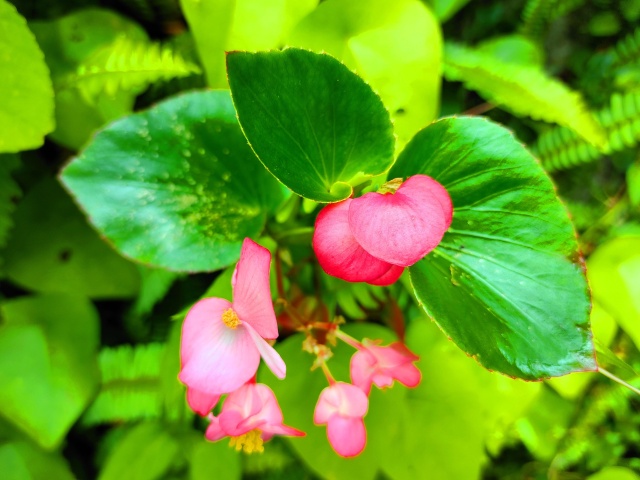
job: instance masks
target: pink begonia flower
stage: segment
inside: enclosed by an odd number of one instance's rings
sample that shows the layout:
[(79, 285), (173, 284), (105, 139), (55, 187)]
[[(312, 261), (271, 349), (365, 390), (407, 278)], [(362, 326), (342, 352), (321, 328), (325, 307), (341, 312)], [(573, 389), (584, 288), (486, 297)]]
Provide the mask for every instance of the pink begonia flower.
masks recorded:
[(353, 384), (360, 388), (368, 395), (373, 384), (380, 388), (389, 387), (396, 380), (408, 387), (414, 387), (418, 385), (421, 379), (421, 371), (413, 364), (420, 359), (414, 354), (401, 342), (395, 342), (387, 346), (379, 346), (380, 341), (373, 341), (364, 339), (357, 352), (351, 357), (350, 372)]
[(305, 436), (304, 432), (283, 424), (283, 415), (273, 392), (267, 385), (252, 383), (248, 383), (227, 396), (222, 406), (221, 412), (218, 416), (208, 415), (211, 422), (205, 433), (206, 438), (211, 441), (217, 441), (228, 436), (232, 437), (231, 443), (238, 451), (243, 449), (246, 453), (263, 452), (263, 442), (270, 440), (274, 435)]
[(376, 285), (390, 285), (399, 278), (404, 268), (417, 262), (438, 245), (451, 223), (453, 210), (451, 200), (445, 188), (435, 180), (425, 175), (416, 175), (409, 178), (393, 193), (368, 193), (360, 197), (329, 205), (320, 212), (316, 220), (313, 242), (313, 247), (319, 262), (326, 273), (351, 282), (363, 281)]
[(216, 403), (221, 394), (230, 393), (238, 389), (255, 375), (261, 357), (278, 378), (285, 378), (286, 368), (281, 356), (263, 339), (274, 339), (279, 335), (270, 292), (269, 273), (271, 256), (269, 251), (247, 238), (243, 243), (241, 254), (232, 279), (233, 291), (233, 303), (221, 298), (208, 298), (200, 300), (189, 311), (182, 326), (180, 381), (188, 387), (188, 402), (192, 409), (201, 414), (206, 414)]
[(327, 436), (332, 447), (340, 455), (346, 457), (356, 456), (364, 449), (366, 442), (366, 431), (363, 418), (366, 414), (368, 409), (368, 397), (359, 387), (343, 382), (337, 382), (322, 390), (314, 411), (314, 423), (320, 425), (327, 424)]

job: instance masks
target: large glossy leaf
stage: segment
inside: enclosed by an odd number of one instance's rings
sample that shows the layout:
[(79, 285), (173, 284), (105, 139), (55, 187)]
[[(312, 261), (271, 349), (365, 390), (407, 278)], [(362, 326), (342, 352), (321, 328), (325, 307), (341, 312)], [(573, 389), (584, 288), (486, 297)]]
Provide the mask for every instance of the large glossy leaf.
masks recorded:
[(54, 179), (46, 179), (35, 186), (27, 193), (15, 212), (15, 225), (11, 232), (4, 251), (6, 275), (16, 284), (32, 290), (46, 292), (63, 292), (86, 295), (92, 298), (112, 298), (131, 297), (137, 293), (139, 284), (139, 273), (132, 263), (123, 258), (101, 239), (89, 225), (69, 196)]
[(426, 174), (436, 179), (447, 188), (454, 205), (453, 223), (440, 244), (431, 254), (410, 268), (411, 278), (415, 291), (425, 310), (457, 345), (487, 368), (520, 378), (536, 379), (596, 368), (588, 318), (590, 306), (587, 285), (572, 226), (565, 210), (555, 195), (552, 183), (531, 155), (504, 128), (483, 119), (460, 117), (440, 120), (420, 132), (402, 153), (389, 174), (389, 178)]
[(384, 172), (392, 164), (394, 140), (390, 119), (380, 99), (364, 81), (333, 57), (292, 48), (279, 52), (275, 51), (259, 53), (233, 52), (227, 55), (228, 74), (234, 102), (242, 128), (253, 149), (269, 171), (293, 191), (304, 197), (321, 202), (333, 202), (345, 199), (353, 192), (351, 182), (360, 182), (366, 177)]
[(48, 69), (44, 61), (43, 55), (33, 35), (27, 27), (25, 19), (18, 13), (13, 5), (5, 0), (0, 0), (0, 43), (2, 50), (2, 60), (0, 64), (0, 92), (2, 92), (2, 102), (0, 106), (0, 152), (14, 152), (40, 147), (44, 140), (44, 136), (54, 128), (53, 113), (53, 91)]
[(12, 300), (0, 305), (0, 315), (3, 319), (0, 334), (0, 413), (11, 422), (20, 428), (46, 449), (52, 449), (60, 443), (71, 426), (82, 412), (95, 392), (99, 375), (96, 358), (98, 339), (98, 315), (91, 303), (82, 297), (60, 294), (49, 294)]
[(380, 96), (391, 115), (399, 146), (406, 144), (417, 132), (436, 118), (438, 114), (442, 67), (442, 34), (434, 14), (420, 0), (348, 0), (325, 0), (296, 26), (286, 44), (321, 52), (326, 52), (335, 57), (357, 72)]
[(244, 238), (257, 235), (263, 227), (267, 212), (272, 211), (285, 197), (286, 191), (260, 164), (246, 142), (238, 125), (229, 94), (226, 90), (189, 93), (166, 101), (147, 111), (120, 119), (98, 134), (85, 150), (64, 169), (61, 180), (88, 214), (91, 221), (123, 254), (140, 261), (174, 270), (189, 271), (214, 270), (230, 264), (239, 258), (241, 244)]

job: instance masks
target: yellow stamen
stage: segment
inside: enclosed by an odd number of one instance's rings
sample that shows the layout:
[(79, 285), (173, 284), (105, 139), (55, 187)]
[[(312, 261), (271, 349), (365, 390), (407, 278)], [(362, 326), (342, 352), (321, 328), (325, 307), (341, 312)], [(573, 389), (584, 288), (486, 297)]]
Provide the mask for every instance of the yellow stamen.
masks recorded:
[(224, 311), (222, 315), (222, 319), (226, 326), (232, 329), (234, 329), (242, 323), (236, 313), (233, 309), (230, 308)]
[(242, 435), (230, 438), (230, 447), (234, 447), (236, 451), (243, 451), (248, 454), (256, 452), (263, 453), (264, 449), (260, 429), (254, 429)]

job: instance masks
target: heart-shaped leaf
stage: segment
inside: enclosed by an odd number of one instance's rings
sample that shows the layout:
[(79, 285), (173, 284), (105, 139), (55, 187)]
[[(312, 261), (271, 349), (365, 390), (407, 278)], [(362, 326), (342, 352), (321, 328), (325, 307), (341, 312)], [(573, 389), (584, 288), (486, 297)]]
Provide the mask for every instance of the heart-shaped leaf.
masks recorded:
[(229, 94), (226, 90), (189, 93), (163, 102), (148, 111), (126, 117), (114, 123), (98, 134), (85, 150), (64, 169), (61, 180), (88, 214), (92, 223), (125, 255), (143, 262), (179, 271), (201, 271), (218, 269), (238, 260), (243, 238), (258, 235), (262, 229), (268, 212), (272, 211), (286, 198), (286, 191), (262, 166), (249, 147), (239, 127)]
[(389, 116), (380, 99), (366, 83), (336, 59), (326, 54), (317, 54), (305, 50), (289, 48), (285, 50), (259, 53), (232, 52), (227, 55), (227, 69), (234, 102), (243, 131), (257, 155), (269, 171), (293, 191), (306, 198), (322, 202), (336, 202), (351, 196), (353, 184), (369, 176), (383, 173), (392, 164), (394, 144), (393, 129)]
[(3, 303), (0, 307), (0, 315), (4, 321), (0, 329), (0, 395), (0, 413), (27, 433), (44, 448), (51, 449), (58, 445), (93, 396), (99, 376), (96, 354), (98, 339), (98, 315), (91, 303), (84, 298), (63, 294), (50, 294), (34, 297), (25, 297)]
[(589, 302), (588, 289), (572, 226), (565, 210), (557, 198), (550, 180), (532, 156), (506, 129), (482, 118), (444, 118), (422, 130), (407, 146), (390, 172), (390, 178), (426, 174), (437, 180), (449, 191), (454, 207), (453, 223), (440, 244), (431, 254), (410, 268), (411, 278), (416, 294), (427, 312), (457, 345), (487, 368), (520, 378), (536, 379), (596, 368), (594, 353), (589, 326)]

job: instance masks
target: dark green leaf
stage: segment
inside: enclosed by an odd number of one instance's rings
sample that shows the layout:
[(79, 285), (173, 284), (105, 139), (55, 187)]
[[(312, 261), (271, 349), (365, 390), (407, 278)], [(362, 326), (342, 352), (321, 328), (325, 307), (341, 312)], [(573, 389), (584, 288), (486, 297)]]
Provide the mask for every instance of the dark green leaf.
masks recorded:
[(487, 368), (520, 378), (533, 379), (563, 375), (574, 371), (593, 370), (596, 366), (588, 319), (590, 307), (587, 285), (572, 226), (565, 210), (555, 195), (552, 183), (531, 155), (504, 128), (480, 118), (460, 117), (440, 120), (420, 132), (402, 153), (390, 173), (390, 178), (424, 174), (431, 176), (446, 187), (453, 201), (454, 210), (453, 223), (439, 246), (428, 256), (410, 268), (411, 279), (418, 298), (427, 312), (457, 345)]
[(254, 150), (267, 169), (292, 190), (304, 197), (321, 202), (335, 202), (347, 198), (352, 192), (352, 185), (366, 177), (384, 172), (392, 164), (394, 143), (392, 124), (380, 99), (365, 82), (334, 58), (327, 55), (292, 48), (279, 52), (274, 51), (264, 53), (231, 52), (227, 57), (227, 68), (234, 101), (243, 130)]
[[(19, 164), (19, 157), (16, 155), (2, 155), (0, 158), (0, 250), (5, 244), (10, 230), (13, 225), (12, 214), (15, 208), (15, 203), (21, 193), (21, 190), (13, 179), (11, 173)], [(2, 268), (3, 260), (0, 256), (0, 271)]]
[(54, 129), (53, 112), (53, 91), (50, 76), (41, 51), (33, 35), (27, 27), (25, 19), (18, 13), (13, 5), (5, 0), (0, 0), (0, 45), (2, 45), (2, 60), (0, 64), (0, 90), (2, 94), (2, 102), (0, 106), (0, 152), (15, 152), (36, 148), (42, 145), (45, 135)]
[(4, 253), (6, 274), (15, 283), (29, 289), (46, 292), (66, 292), (86, 295), (92, 298), (113, 298), (133, 296), (138, 291), (139, 275), (134, 265), (122, 258), (91, 229), (66, 192), (52, 179), (47, 179), (30, 190), (19, 205), (14, 216), (15, 223)]
[(43, 447), (49, 449), (59, 444), (94, 394), (99, 376), (96, 359), (96, 352), (98, 341), (98, 315), (91, 303), (83, 298), (64, 294), (49, 294), (8, 301), (0, 305), (0, 315), (5, 320), (0, 329), (0, 396), (0, 412), (8, 419), (27, 433)]
[(237, 261), (243, 238), (257, 235), (263, 228), (267, 213), (274, 210), (286, 197), (286, 191), (260, 164), (246, 142), (239, 127), (228, 91), (210, 91), (185, 94), (166, 101), (147, 111), (121, 119), (99, 133), (80, 156), (72, 161), (63, 171), (61, 179), (90, 217), (91, 222), (125, 255), (145, 263), (179, 271), (201, 271), (218, 269)]

